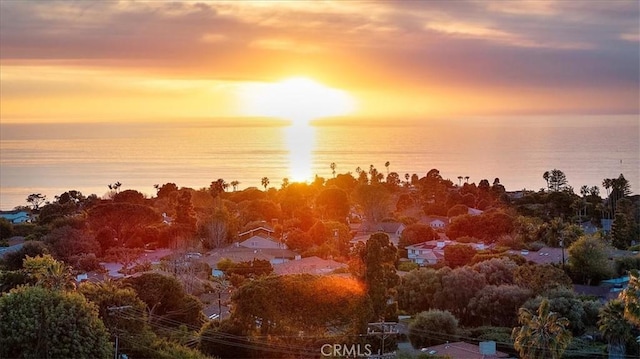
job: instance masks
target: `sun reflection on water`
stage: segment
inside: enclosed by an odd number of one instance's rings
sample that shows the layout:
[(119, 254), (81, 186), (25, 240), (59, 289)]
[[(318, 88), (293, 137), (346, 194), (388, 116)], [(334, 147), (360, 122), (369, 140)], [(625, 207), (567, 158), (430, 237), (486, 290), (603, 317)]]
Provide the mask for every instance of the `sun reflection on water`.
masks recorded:
[(315, 129), (306, 121), (293, 121), (292, 125), (284, 128), (285, 134), (286, 144), (289, 151), (289, 180), (292, 182), (306, 182), (311, 180), (312, 176), (312, 155), (315, 145)]

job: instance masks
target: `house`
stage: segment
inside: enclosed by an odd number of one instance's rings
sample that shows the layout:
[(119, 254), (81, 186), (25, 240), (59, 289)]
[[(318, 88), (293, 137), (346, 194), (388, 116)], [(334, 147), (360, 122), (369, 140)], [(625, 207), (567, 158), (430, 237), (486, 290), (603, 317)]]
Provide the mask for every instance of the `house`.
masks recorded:
[(587, 221), (580, 223), (580, 227), (581, 227), (585, 234), (593, 234), (597, 232), (598, 230), (598, 228), (590, 221)]
[(237, 246), (246, 248), (255, 249), (287, 249), (286, 243), (279, 242), (269, 237), (264, 237), (260, 235), (255, 235), (241, 242), (237, 243)]
[(284, 263), (292, 260), (301, 259), (299, 254), (286, 248), (284, 244), (273, 242), (279, 247), (264, 241), (268, 239), (257, 236), (257, 238), (253, 243), (251, 239), (241, 242), (250, 246), (244, 246), (237, 242), (228, 247), (214, 250), (203, 256), (200, 260), (208, 264), (213, 268), (217, 267), (217, 263), (224, 259), (228, 259), (234, 262), (245, 262), (255, 260), (267, 260), (273, 265)]
[(274, 235), (275, 234), (275, 230), (267, 224), (264, 224), (260, 226), (243, 232), (238, 234), (238, 236), (240, 240), (244, 240), (254, 236), (259, 235), (265, 237), (270, 237)]
[(164, 224), (171, 225), (173, 222), (173, 218), (169, 216), (165, 213), (162, 213), (162, 221)]
[(613, 299), (618, 298), (619, 292), (612, 291), (610, 287), (600, 285), (596, 286), (588, 285), (573, 285), (573, 289), (578, 295), (585, 296), (595, 297), (602, 302), (606, 302)]
[(406, 227), (403, 223), (397, 222), (382, 222), (378, 224), (377, 225), (377, 230), (381, 232), (387, 233), (388, 235), (393, 236), (399, 237), (402, 233)]
[(508, 358), (509, 354), (502, 352), (496, 350), (496, 342), (492, 341), (485, 342), (481, 342), (477, 345), (464, 342), (456, 342), (443, 344), (420, 349), (424, 353), (441, 357), (447, 357), (453, 359), (487, 359)]
[(444, 247), (448, 244), (444, 241), (427, 241), (404, 247), (407, 251), (407, 258), (411, 261), (421, 266), (433, 264), (437, 263), (440, 260), (444, 259)]
[(435, 219), (429, 222), (429, 226), (434, 229), (441, 229), (445, 228), (446, 224), (447, 223), (439, 219)]
[(10, 211), (0, 211), (0, 218), (4, 218), (13, 224), (25, 223), (30, 221), (30, 215), (28, 212), (21, 210), (14, 210)]
[(444, 248), (449, 245), (457, 244), (461, 244), (470, 246), (477, 251), (487, 249), (486, 245), (482, 243), (460, 243), (450, 240), (441, 238), (441, 239), (423, 242), (404, 247), (407, 251), (407, 258), (411, 261), (421, 266), (426, 265), (434, 264), (441, 260), (444, 260)]
[(469, 207), (468, 210), (468, 214), (474, 216), (482, 214), (485, 211), (483, 211), (479, 209)]
[(331, 260), (327, 260), (314, 256), (312, 256), (274, 265), (274, 272), (279, 275), (298, 274), (327, 275), (338, 269), (346, 269), (349, 265)]
[(562, 248), (544, 247), (539, 250), (535, 252), (524, 250), (520, 251), (510, 250), (507, 253), (520, 255), (529, 261), (533, 262), (537, 264), (562, 264), (564, 257), (565, 265), (568, 261), (568, 253)]
[(422, 223), (428, 225), (435, 230), (440, 230), (445, 228), (449, 222), (449, 220), (447, 217), (439, 216), (431, 216), (421, 219), (420, 223)]
[(619, 294), (629, 285), (629, 276), (621, 276), (623, 277), (614, 278), (606, 280), (602, 280), (597, 286), (583, 285), (574, 285), (573, 287), (575, 292), (581, 295), (585, 295), (597, 297), (600, 301), (605, 302), (618, 298)]

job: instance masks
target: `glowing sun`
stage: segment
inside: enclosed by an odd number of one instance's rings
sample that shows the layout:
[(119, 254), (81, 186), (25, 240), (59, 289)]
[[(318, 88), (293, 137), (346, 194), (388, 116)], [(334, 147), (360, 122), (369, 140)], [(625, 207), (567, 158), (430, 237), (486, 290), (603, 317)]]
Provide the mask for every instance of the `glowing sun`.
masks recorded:
[(274, 83), (253, 83), (244, 85), (240, 92), (241, 106), (246, 115), (255, 116), (276, 117), (290, 120), (295, 124), (305, 124), (315, 118), (345, 115), (353, 111), (355, 106), (354, 100), (347, 92), (325, 86), (313, 80), (302, 77), (296, 77), (287, 79)]

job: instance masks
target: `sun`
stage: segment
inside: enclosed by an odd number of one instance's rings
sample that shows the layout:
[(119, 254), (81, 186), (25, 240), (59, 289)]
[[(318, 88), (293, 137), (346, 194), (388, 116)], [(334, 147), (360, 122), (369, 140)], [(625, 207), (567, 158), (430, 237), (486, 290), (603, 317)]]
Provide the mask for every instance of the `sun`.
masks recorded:
[(313, 80), (305, 77), (295, 77), (272, 83), (252, 83), (243, 85), (240, 91), (241, 111), (247, 115), (254, 116), (275, 117), (290, 120), (294, 124), (307, 124), (310, 120), (324, 117), (339, 116), (351, 113), (355, 107), (355, 100), (345, 91), (328, 87)]

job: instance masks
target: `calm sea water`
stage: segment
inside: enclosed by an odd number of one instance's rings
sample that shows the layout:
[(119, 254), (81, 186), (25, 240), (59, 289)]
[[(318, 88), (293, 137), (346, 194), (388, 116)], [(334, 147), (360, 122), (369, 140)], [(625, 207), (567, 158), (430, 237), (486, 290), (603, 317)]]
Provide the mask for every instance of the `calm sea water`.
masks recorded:
[(219, 178), (240, 181), (239, 188), (261, 187), (261, 178), (268, 177), (271, 185), (279, 188), (284, 176), (292, 180), (312, 179), (314, 175), (331, 178), (330, 163), (335, 162), (337, 173), (354, 172), (357, 167), (367, 170), (371, 164), (386, 175), (385, 161), (390, 161), (389, 171), (424, 176), (432, 167), (440, 170), (441, 175), (457, 184), (458, 176), (469, 177), (470, 183), (498, 177), (507, 190), (538, 189), (546, 186), (541, 174), (555, 168), (562, 170), (577, 192), (582, 185), (601, 187), (602, 180), (623, 174), (630, 182), (633, 193), (640, 193), (640, 121), (637, 116), (599, 116), (595, 117), (543, 117), (373, 122), (369, 121), (329, 122), (315, 126), (269, 126), (240, 121), (181, 122), (157, 124), (0, 124), (0, 208), (4, 210), (26, 204), (25, 199), (30, 193), (43, 193), (50, 199), (66, 190), (75, 189), (85, 194), (105, 195), (108, 184), (120, 181), (123, 189), (134, 189), (150, 195), (156, 193), (152, 185), (173, 182), (182, 187), (202, 188)]

